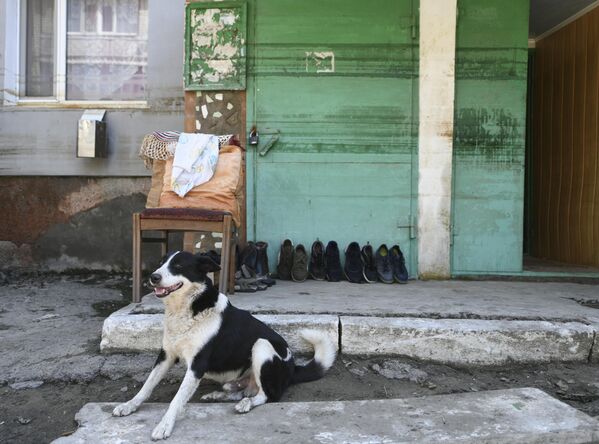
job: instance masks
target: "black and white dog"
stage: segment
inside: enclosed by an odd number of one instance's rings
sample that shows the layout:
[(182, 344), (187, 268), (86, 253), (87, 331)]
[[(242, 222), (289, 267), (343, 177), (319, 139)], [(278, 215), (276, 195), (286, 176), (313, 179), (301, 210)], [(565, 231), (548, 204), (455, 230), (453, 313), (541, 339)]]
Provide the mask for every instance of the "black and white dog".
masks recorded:
[(237, 412), (244, 413), (268, 401), (278, 401), (287, 387), (295, 383), (311, 381), (321, 378), (334, 362), (336, 351), (334, 344), (323, 332), (304, 330), (300, 335), (314, 347), (315, 357), (305, 365), (295, 365), (292, 353), (284, 339), (277, 333), (246, 311), (235, 308), (224, 294), (219, 293), (207, 276), (209, 272), (219, 271), (220, 267), (208, 257), (184, 252), (176, 252), (165, 259), (149, 279), (157, 297), (164, 299), (165, 311), (163, 345), (153, 370), (137, 395), (131, 400), (116, 407), (113, 412), (113, 416), (125, 416), (135, 412), (148, 397), (173, 364), (182, 359), (187, 368), (182, 384), (162, 419), (152, 432), (152, 439), (165, 439), (171, 435), (177, 416), (196, 390), (202, 378), (211, 379), (223, 384), (222, 390), (205, 395), (201, 399), (240, 401), (234, 406)]

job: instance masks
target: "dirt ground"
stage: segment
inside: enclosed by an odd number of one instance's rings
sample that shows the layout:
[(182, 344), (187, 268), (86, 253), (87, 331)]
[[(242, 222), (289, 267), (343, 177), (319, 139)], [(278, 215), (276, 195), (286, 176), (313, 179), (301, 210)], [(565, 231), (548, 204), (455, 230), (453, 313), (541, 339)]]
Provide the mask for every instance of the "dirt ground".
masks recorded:
[[(44, 443), (76, 430), (75, 414), (86, 402), (119, 402), (129, 400), (139, 388), (153, 361), (154, 356), (112, 355), (108, 357), (100, 355), (98, 347), (102, 320), (112, 311), (123, 305), (129, 296), (123, 289), (128, 287), (125, 277), (80, 276), (38, 277), (19, 279), (4, 276), (4, 282), (0, 282), (0, 350), (5, 358), (0, 364), (0, 443)], [(466, 369), (418, 362), (403, 358), (363, 358), (340, 356), (335, 365), (322, 380), (290, 387), (282, 402), (387, 398), (398, 398), (521, 387), (537, 387), (592, 416), (599, 416), (599, 364), (553, 364)], [(178, 388), (180, 372), (175, 372), (157, 388), (150, 401), (169, 402)], [(191, 402), (198, 402), (201, 395), (215, 389), (215, 384), (203, 382)], [(43, 381), (39, 387), (14, 389), (15, 384), (38, 384)], [(72, 296), (73, 305), (66, 309), (63, 303), (66, 294)], [(71, 317), (69, 322), (60, 322), (67, 315)], [(231, 415), (235, 414), (231, 404)]]
[[(407, 364), (426, 373), (426, 378), (417, 382), (387, 378), (372, 370), (372, 364), (382, 364), (383, 359), (349, 359), (341, 357), (323, 380), (290, 387), (282, 402), (297, 401), (345, 400), (384, 398), (400, 398), (461, 392), (523, 387), (537, 387), (590, 415), (599, 416), (599, 365), (558, 365), (497, 368), (489, 370), (479, 369), (457, 369), (446, 366), (425, 364), (403, 359), (395, 361)], [(15, 390), (7, 386), (0, 387), (0, 441), (4, 443), (36, 443), (49, 442), (62, 435), (71, 433), (78, 427), (73, 416), (86, 402), (120, 402), (128, 400), (140, 387), (140, 383), (128, 377), (115, 380), (99, 377), (87, 383), (48, 383), (34, 389)], [(175, 394), (179, 384), (178, 380), (166, 380), (157, 389), (149, 401), (156, 402), (169, 402)], [(200, 402), (200, 396), (218, 387), (205, 381), (190, 402)], [(231, 404), (231, 415), (236, 414)]]

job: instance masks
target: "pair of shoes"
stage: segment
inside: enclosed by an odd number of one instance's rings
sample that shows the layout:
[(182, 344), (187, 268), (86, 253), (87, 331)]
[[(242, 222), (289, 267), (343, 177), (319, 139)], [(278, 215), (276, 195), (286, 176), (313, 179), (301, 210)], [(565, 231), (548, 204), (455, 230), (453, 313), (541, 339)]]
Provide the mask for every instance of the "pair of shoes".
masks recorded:
[(278, 261), (277, 271), (279, 279), (286, 280), (292, 280), (296, 282), (302, 282), (306, 280), (308, 276), (308, 257), (305, 248), (302, 244), (299, 244), (294, 248), (292, 241), (290, 239), (286, 239), (282, 242), (279, 254)]
[(260, 277), (267, 277), (269, 273), (269, 270), (267, 253), (268, 243), (260, 241), (256, 242), (248, 241), (246, 246), (239, 255), (237, 265), (238, 269), (242, 272), (243, 277), (247, 278)]
[(408, 272), (405, 263), (405, 259), (403, 253), (398, 245), (394, 245), (390, 251), (385, 244), (382, 244), (377, 250), (375, 257), (375, 262), (377, 274), (380, 281), (384, 283), (390, 284), (396, 281), (402, 284), (407, 283), (408, 277)]
[(269, 277), (269, 269), (267, 252), (268, 244), (262, 241), (255, 242), (249, 241), (246, 246), (237, 256), (237, 266), (236, 279), (252, 279), (255, 281), (259, 281), (263, 284), (270, 286), (276, 283), (274, 280)]
[[(387, 263), (384, 251), (380, 247), (375, 256), (372, 246), (368, 243), (361, 248), (357, 242), (351, 242), (348, 246), (345, 253), (346, 257), (344, 271), (348, 281), (354, 283), (373, 283), (380, 279), (386, 282), (388, 271), (393, 271), (391, 262)], [(391, 273), (391, 283), (393, 278)]]
[(342, 274), (339, 251), (336, 241), (330, 241), (325, 248), (323, 243), (318, 238), (312, 245), (310, 259), (308, 267), (309, 275), (315, 280), (323, 281), (325, 279), (331, 282), (336, 282), (341, 280)]

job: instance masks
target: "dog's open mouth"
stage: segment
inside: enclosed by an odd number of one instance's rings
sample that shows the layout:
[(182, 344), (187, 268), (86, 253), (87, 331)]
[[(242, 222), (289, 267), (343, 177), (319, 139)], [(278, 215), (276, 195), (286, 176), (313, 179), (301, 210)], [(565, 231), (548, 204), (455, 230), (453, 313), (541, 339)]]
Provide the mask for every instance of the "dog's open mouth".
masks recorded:
[(160, 298), (162, 298), (179, 289), (183, 284), (184, 283), (180, 282), (170, 287), (154, 287), (154, 291), (156, 296)]

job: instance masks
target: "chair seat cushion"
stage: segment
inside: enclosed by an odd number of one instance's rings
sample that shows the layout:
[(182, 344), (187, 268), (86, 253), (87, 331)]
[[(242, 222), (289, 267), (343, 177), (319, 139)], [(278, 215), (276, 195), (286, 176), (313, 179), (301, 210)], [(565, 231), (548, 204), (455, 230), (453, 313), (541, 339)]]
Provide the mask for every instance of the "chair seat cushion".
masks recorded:
[(225, 215), (231, 215), (231, 213), (226, 211), (191, 208), (152, 208), (143, 210), (140, 214), (141, 219), (163, 219), (191, 220), (214, 221), (222, 221)]
[(226, 146), (221, 148), (215, 172), (211, 180), (193, 188), (182, 198), (172, 191), (171, 186), (172, 159), (166, 160), (163, 181), (163, 188), (159, 200), (159, 208), (180, 208), (207, 209), (221, 211), (227, 211), (231, 214), (236, 226), (239, 227), (241, 211), (240, 204), (243, 194), (243, 185), (242, 152), (240, 148), (235, 146)]

